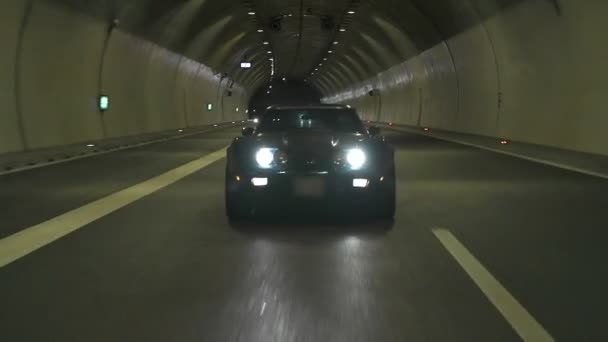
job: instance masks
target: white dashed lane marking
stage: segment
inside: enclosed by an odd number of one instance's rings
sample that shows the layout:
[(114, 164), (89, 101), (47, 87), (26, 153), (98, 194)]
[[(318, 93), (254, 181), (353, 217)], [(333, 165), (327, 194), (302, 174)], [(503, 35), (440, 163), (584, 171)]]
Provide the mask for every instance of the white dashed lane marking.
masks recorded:
[(431, 230), (435, 236), (481, 290), (484, 294), (524, 341), (542, 342), (555, 341), (552, 337), (521, 304), (508, 291), (468, 250), (449, 230), (439, 228)]

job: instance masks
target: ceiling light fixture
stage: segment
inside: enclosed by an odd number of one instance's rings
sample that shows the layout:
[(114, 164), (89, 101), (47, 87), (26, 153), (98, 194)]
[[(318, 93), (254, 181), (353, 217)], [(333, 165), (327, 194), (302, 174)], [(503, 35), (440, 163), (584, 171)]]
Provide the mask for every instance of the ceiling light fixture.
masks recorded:
[(250, 15), (254, 15), (257, 13), (253, 11), (251, 11), (247, 13)]
[(349, 10), (347, 13), (352, 15), (353, 14), (357, 13), (356, 12), (352, 10)]

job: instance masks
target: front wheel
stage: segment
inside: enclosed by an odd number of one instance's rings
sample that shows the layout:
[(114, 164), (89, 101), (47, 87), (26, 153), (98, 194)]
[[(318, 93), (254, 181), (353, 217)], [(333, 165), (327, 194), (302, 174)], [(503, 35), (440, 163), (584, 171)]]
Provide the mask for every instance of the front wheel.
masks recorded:
[(226, 215), (230, 221), (240, 221), (245, 220), (249, 218), (251, 213), (250, 208), (246, 201), (237, 194), (234, 193), (226, 192), (225, 209)]
[(393, 219), (396, 213), (396, 178), (394, 166), (393, 166), (388, 176), (384, 179), (378, 200), (378, 215), (380, 219), (384, 219), (388, 220)]
[(250, 209), (245, 198), (244, 199), (238, 190), (238, 185), (236, 179), (227, 172), (226, 173), (225, 196), (225, 209), (226, 215), (230, 221), (238, 221), (243, 220), (248, 218), (250, 213)]

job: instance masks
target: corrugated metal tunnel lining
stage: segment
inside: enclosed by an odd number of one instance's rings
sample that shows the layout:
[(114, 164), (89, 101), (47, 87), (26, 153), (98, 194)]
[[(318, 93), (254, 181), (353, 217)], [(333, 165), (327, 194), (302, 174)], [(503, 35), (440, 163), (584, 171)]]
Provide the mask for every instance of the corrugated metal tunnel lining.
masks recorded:
[[(608, 5), (598, 1), (512, 0), (398, 0), (275, 0), (221, 1), (217, 0), (153, 1), (8, 0), (2, 4), (2, 39), (10, 47), (0, 60), (4, 98), (8, 104), (2, 117), (0, 151), (19, 151), (220, 121), (242, 116), (250, 96), (274, 77), (304, 80), (324, 94), (325, 102), (346, 102), (357, 106), (366, 118), (509, 139), (593, 153), (608, 154), (607, 142), (601, 129), (605, 124), (603, 94), (606, 90), (606, 72), (601, 63), (608, 54), (601, 33), (605, 27), (602, 17)], [(112, 93), (112, 113), (98, 115), (94, 100), (100, 92)], [(44, 111), (60, 113), (62, 118), (40, 116)], [(238, 67), (241, 61), (253, 62), (252, 70)], [(211, 103), (213, 111), (204, 110)]]

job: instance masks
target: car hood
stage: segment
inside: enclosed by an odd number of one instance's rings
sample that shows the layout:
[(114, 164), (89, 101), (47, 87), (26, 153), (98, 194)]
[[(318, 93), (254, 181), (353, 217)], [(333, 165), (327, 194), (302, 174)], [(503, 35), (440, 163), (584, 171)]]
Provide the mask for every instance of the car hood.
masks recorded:
[(361, 134), (311, 131), (302, 132), (294, 131), (295, 132), (271, 133), (273, 134), (261, 133), (255, 136), (256, 145), (260, 146), (278, 148), (287, 152), (312, 153), (316, 154), (344, 149), (365, 144), (369, 137)]

